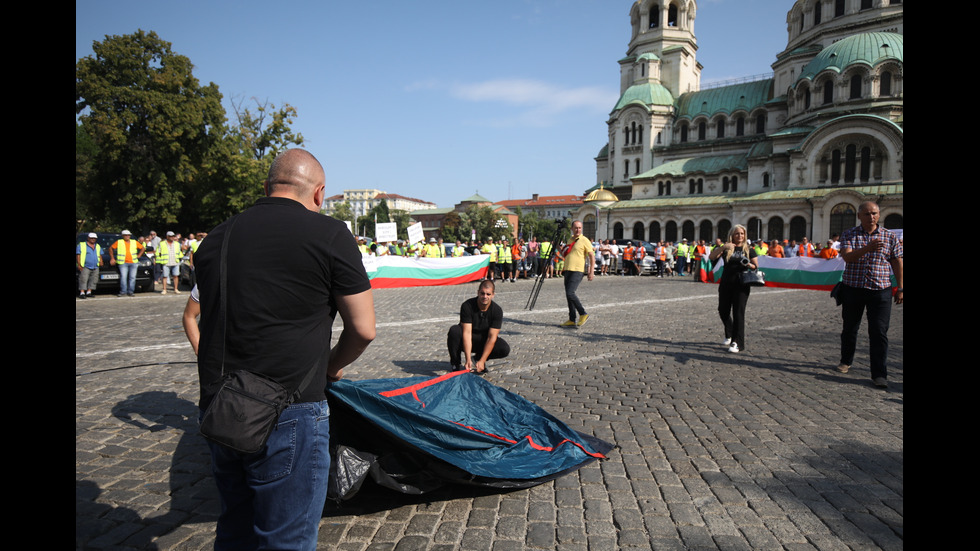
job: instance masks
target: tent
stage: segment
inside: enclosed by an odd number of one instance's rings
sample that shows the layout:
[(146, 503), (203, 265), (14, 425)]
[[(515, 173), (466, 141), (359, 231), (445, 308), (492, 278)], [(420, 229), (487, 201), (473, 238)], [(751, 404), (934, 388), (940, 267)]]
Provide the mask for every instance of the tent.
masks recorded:
[(329, 498), (346, 501), (356, 493), (368, 478), (381, 485), (408, 494), (424, 493), (451, 483), (506, 489), (530, 487), (564, 475), (604, 456), (614, 446), (601, 440), (575, 431), (536, 405), (467, 371), (454, 371), (441, 376), (357, 381), (342, 380), (328, 386), (331, 414), (331, 446), (333, 451)]

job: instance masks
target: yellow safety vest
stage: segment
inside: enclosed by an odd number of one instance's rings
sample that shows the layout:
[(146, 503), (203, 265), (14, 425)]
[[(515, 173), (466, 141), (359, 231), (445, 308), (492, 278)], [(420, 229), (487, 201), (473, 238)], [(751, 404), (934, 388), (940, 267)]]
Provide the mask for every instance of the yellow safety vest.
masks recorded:
[[(88, 247), (87, 242), (79, 242), (80, 254), (80, 265), (84, 268)], [(98, 258), (98, 265), (101, 265), (101, 247), (96, 242), (95, 247), (95, 251)]]
[[(164, 240), (160, 242), (160, 246), (155, 255), (157, 265), (158, 264), (168, 264), (169, 251), (168, 242)], [(179, 243), (175, 241), (173, 242), (176, 260), (179, 263), (184, 256)]]
[(498, 245), (498, 254), (499, 262), (504, 263), (512, 263), (512, 256), (511, 251), (509, 246), (505, 245)]
[[(119, 239), (116, 244), (117, 248), (117, 258), (116, 256), (117, 263), (125, 263), (126, 255), (126, 241), (123, 239)], [(129, 253), (134, 263), (138, 263), (138, 253), (137, 242), (131, 239), (128, 243), (130, 244)]]

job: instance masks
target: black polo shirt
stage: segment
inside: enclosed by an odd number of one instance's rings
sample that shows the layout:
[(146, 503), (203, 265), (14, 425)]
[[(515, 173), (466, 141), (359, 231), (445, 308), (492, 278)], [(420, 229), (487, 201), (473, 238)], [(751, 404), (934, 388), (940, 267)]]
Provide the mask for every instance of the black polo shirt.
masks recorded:
[[(201, 408), (207, 407), (221, 373), (223, 348), (225, 372), (245, 369), (269, 376), (287, 388), (295, 389), (318, 360), (317, 373), (298, 401), (324, 401), (332, 325), (335, 313), (334, 296), (358, 294), (371, 288), (353, 237), (343, 222), (311, 211), (292, 199), (268, 197), (258, 200), (254, 206), (216, 227), (201, 244), (194, 257), (201, 302), (201, 336), (198, 361), (201, 386)], [(227, 326), (224, 344), (220, 309), (220, 258), (223, 239), (234, 219), (227, 255)]]

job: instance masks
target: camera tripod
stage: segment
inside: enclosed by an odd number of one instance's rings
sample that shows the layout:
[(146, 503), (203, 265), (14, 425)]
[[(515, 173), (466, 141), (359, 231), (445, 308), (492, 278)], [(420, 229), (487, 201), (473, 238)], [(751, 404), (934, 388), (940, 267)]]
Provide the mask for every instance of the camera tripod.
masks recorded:
[(547, 267), (550, 266), (555, 254), (559, 247), (563, 246), (563, 243), (559, 242), (562, 236), (563, 231), (568, 219), (564, 217), (558, 220), (556, 231), (551, 241), (551, 248), (547, 257), (542, 263), (542, 273), (540, 273), (533, 284), (531, 294), (524, 309), (533, 310), (537, 298), (545, 279), (544, 275), (547, 271)]

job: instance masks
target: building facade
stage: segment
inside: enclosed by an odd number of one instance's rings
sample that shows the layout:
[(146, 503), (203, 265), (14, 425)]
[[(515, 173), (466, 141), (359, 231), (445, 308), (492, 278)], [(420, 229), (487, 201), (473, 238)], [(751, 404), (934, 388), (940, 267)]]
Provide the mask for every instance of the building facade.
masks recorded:
[(351, 190), (344, 190), (343, 194), (335, 195), (324, 199), (323, 214), (332, 214), (337, 207), (345, 202), (349, 202), (356, 217), (364, 216), (384, 199), (387, 203), (389, 210), (402, 210), (408, 212), (438, 208), (435, 204), (430, 202), (388, 193), (375, 189), (355, 189)]
[(787, 14), (787, 27), (770, 32), (789, 32), (785, 50), (774, 53), (773, 74), (702, 89), (694, 24), (698, 8), (696, 0), (637, 0), (630, 10), (631, 36), (626, 57), (619, 60), (621, 97), (609, 115), (607, 142), (596, 157), (597, 185), (613, 192), (620, 201), (588, 202), (574, 214), (596, 237), (670, 241), (724, 238), (734, 224), (746, 225), (750, 239), (825, 239), (857, 224), (857, 207), (865, 200), (879, 203), (885, 228), (903, 229), (903, 5), (897, 0), (797, 0)]

